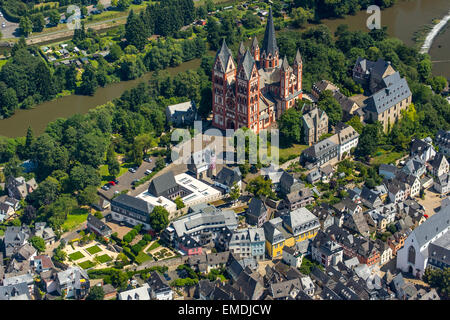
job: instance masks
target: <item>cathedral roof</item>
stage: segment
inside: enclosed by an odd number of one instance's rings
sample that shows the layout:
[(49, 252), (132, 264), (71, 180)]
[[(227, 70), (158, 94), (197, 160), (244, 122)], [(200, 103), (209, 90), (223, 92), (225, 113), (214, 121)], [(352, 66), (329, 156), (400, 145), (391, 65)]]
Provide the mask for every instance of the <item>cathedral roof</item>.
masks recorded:
[(255, 61), (249, 50), (247, 49), (245, 53), (244, 57), (242, 60), (242, 67), (244, 71), (246, 81), (247, 79), (248, 81), (251, 77), (251, 74)]
[(241, 40), (239, 48), (239, 53), (242, 57), (244, 55), (246, 50), (245, 49), (244, 44)]
[(269, 12), (269, 16), (267, 22), (264, 38), (263, 42), (262, 51), (266, 53), (266, 55), (270, 54), (273, 56), (276, 54), (274, 53), (279, 51), (277, 45), (276, 41), (275, 30), (273, 22), (272, 9), (270, 8)]
[(221, 49), (218, 52), (216, 56), (216, 59), (219, 58), (221, 63), (222, 72), (224, 72), (230, 58), (231, 57), (232, 59), (232, 53), (230, 49), (228, 47), (224, 39), (222, 43)]
[(255, 36), (252, 42), (252, 48), (260, 47), (259, 46), (258, 41), (256, 36)]
[(290, 67), (286, 56), (285, 55), (281, 66), (281, 68), (285, 71), (289, 71), (287, 70), (292, 69)]

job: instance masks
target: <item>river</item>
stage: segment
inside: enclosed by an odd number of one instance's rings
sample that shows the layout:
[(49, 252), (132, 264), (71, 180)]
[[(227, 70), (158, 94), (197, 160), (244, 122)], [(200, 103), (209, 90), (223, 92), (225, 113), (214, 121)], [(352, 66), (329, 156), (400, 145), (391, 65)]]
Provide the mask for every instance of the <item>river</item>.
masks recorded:
[[(25, 136), (28, 127), (31, 126), (35, 134), (39, 134), (43, 133), (48, 123), (59, 118), (67, 118), (76, 113), (85, 114), (91, 109), (121, 96), (123, 92), (136, 86), (141, 82), (147, 81), (151, 78), (152, 72), (147, 72), (141, 77), (134, 80), (117, 82), (103, 87), (99, 87), (93, 96), (72, 95), (61, 97), (57, 99), (43, 103), (31, 109), (27, 110), (20, 109), (11, 117), (6, 119), (0, 120), (0, 135), (11, 137)], [(176, 67), (167, 69), (169, 73), (174, 74), (185, 71), (189, 69), (195, 69), (200, 66), (201, 59), (195, 59), (184, 63)]]
[[(47, 123), (61, 117), (68, 117), (76, 113), (86, 113), (95, 106), (100, 105), (120, 96), (124, 91), (135, 86), (140, 82), (149, 80), (152, 73), (147, 73), (142, 77), (135, 80), (111, 84), (104, 88), (99, 88), (93, 97), (74, 95), (60, 98), (53, 101), (46, 102), (30, 110), (19, 110), (11, 117), (0, 121), (0, 135), (11, 137), (25, 136), (28, 126), (31, 126), (36, 134), (42, 133), (45, 129)], [(381, 12), (381, 26), (387, 26), (389, 35), (399, 38), (408, 46), (415, 45), (413, 38), (415, 32), (423, 26), (431, 23), (433, 19), (442, 19), (450, 9), (450, 0), (398, 0), (396, 5)], [(434, 40), (429, 52), (433, 61), (433, 71), (434, 75), (443, 75), (450, 79), (450, 28), (448, 24)], [(363, 30), (367, 32), (366, 21), (369, 16), (364, 10), (353, 16), (348, 16), (343, 19), (327, 19), (322, 21), (334, 32), (339, 24), (349, 24), (351, 30)], [(177, 67), (169, 70), (173, 74), (189, 69), (199, 67), (200, 59), (184, 63)]]

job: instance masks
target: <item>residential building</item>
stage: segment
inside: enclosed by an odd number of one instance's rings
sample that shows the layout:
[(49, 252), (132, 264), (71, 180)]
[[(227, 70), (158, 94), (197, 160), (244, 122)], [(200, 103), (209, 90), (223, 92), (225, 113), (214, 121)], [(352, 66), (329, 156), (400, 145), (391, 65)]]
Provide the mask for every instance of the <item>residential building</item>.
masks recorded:
[(393, 179), (396, 175), (399, 170), (396, 166), (388, 164), (380, 164), (379, 169), (379, 174), (383, 176), (384, 178), (389, 179)]
[(151, 300), (149, 292), (150, 288), (149, 284), (145, 283), (140, 287), (133, 289), (128, 290), (118, 293), (118, 300)]
[(450, 190), (450, 175), (448, 174), (444, 174), (440, 176), (434, 181), (433, 186), (436, 191), (441, 194), (447, 194)]
[(445, 155), (450, 155), (450, 131), (438, 130), (438, 131), (435, 137), (435, 143), (439, 149), (439, 152), (444, 154)]
[(320, 230), (317, 235), (314, 239), (311, 244), (311, 253), (312, 259), (318, 262), (325, 267), (332, 266), (336, 265), (343, 260), (343, 248), (336, 242), (331, 239), (329, 235)]
[(359, 134), (354, 128), (349, 125), (344, 124), (340, 122), (336, 127), (336, 134), (329, 138), (339, 146), (338, 151), (338, 160), (343, 160), (346, 156), (350, 154), (351, 150), (357, 146), (359, 139)]
[(300, 268), (301, 265), (305, 254), (300, 251), (295, 247), (289, 247), (287, 246), (283, 248), (282, 259), (282, 261), (288, 265), (295, 268)]
[(239, 167), (235, 167), (232, 169), (226, 166), (224, 166), (220, 172), (217, 175), (214, 181), (214, 185), (224, 189), (225, 193), (230, 193), (231, 189), (235, 183), (240, 189), (242, 184), (241, 179), (242, 181), (242, 175), (239, 169)]
[(260, 227), (267, 221), (268, 217), (268, 211), (267, 207), (264, 202), (264, 201), (259, 198), (256, 197), (251, 199), (248, 205), (248, 208), (245, 215), (246, 215), (246, 223)]
[(156, 300), (173, 300), (173, 292), (171, 288), (165, 279), (157, 272), (154, 271), (150, 273), (150, 276), (147, 282), (149, 286), (150, 295), (151, 299)]
[(209, 148), (206, 148), (202, 150), (192, 153), (189, 163), (187, 165), (187, 169), (198, 179), (202, 179), (206, 177), (206, 176), (215, 175), (215, 160), (216, 162), (215, 152)]
[(438, 177), (449, 172), (449, 164), (447, 160), (445, 155), (441, 153), (438, 153), (430, 163), (431, 168), (430, 169), (431, 173), (436, 177)]
[(280, 179), (279, 186), (280, 192), (284, 195), (286, 195), (292, 193), (296, 191), (301, 191), (299, 190), (305, 186), (297, 179), (291, 174), (284, 171), (283, 172)]
[(28, 227), (8, 226), (5, 231), (3, 242), (4, 247), (5, 257), (11, 257), (19, 248), (28, 243), (28, 240), (30, 236), (31, 232)]
[(321, 80), (315, 83), (314, 83), (311, 89), (311, 92), (316, 99), (319, 99), (320, 95), (325, 91), (328, 90), (332, 92), (338, 91), (339, 89), (338, 87), (329, 81), (327, 80)]
[(281, 257), (284, 246), (293, 247), (298, 243), (315, 237), (320, 227), (319, 219), (307, 209), (303, 207), (287, 213), (282, 216), (270, 220), (263, 225), (266, 239), (266, 249), (269, 256), (273, 258)]
[(6, 285), (0, 286), (0, 300), (32, 300), (31, 293), (30, 295), (29, 289), (26, 283), (17, 283), (19, 284)]
[(11, 176), (10, 175), (7, 179), (6, 184), (6, 188), (8, 192), (9, 197), (14, 198), (20, 200), (25, 198), (31, 193), (35, 190), (36, 190), (38, 186), (34, 178), (30, 179), (31, 180), (26, 181), (24, 177), (19, 177), (15, 178)]
[(57, 273), (56, 278), (56, 290), (60, 295), (64, 295), (65, 298), (70, 298), (81, 299), (85, 297), (89, 292), (90, 284), (89, 278), (86, 271), (76, 266), (71, 266), (67, 270)]
[(265, 237), (263, 228), (247, 228), (243, 229), (238, 229), (234, 230), (229, 242), (229, 251), (238, 259), (249, 258), (253, 258), (257, 260), (257, 261), (264, 260), (265, 256)]
[(376, 208), (382, 205), (383, 203), (377, 192), (374, 191), (370, 189), (365, 186), (363, 186), (363, 187), (360, 194), (361, 202), (366, 206), (369, 208)]
[(112, 233), (112, 229), (98, 218), (91, 214), (89, 214), (87, 218), (87, 227), (89, 231), (92, 231), (102, 237), (110, 237)]
[(331, 162), (337, 162), (339, 154), (339, 146), (336, 142), (329, 138), (327, 138), (317, 143), (306, 149), (301, 153), (300, 160), (300, 165), (307, 167), (320, 167), (325, 165)]
[(215, 58), (212, 73), (213, 126), (223, 129), (235, 129), (246, 127), (258, 134), (261, 129), (265, 129), (278, 119), (284, 111), (294, 106), (296, 101), (302, 98), (302, 59), (298, 50), (292, 67), (287, 61), (287, 57), (280, 59), (278, 47), (276, 41), (275, 31), (271, 9), (270, 8), (262, 47), (260, 48), (255, 37), (250, 50), (244, 48), (243, 44), (240, 46), (236, 63), (230, 50), (224, 41)]
[(151, 230), (150, 219), (150, 214), (154, 208), (149, 203), (141, 199), (130, 196), (126, 194), (121, 194), (115, 198), (111, 202), (111, 216), (113, 220), (120, 222), (124, 222), (128, 224), (134, 226), (142, 223), (144, 230)]
[(426, 166), (424, 161), (419, 158), (420, 157), (415, 156), (415, 157), (409, 159), (401, 170), (409, 174), (412, 174), (420, 178), (421, 177), (426, 173)]
[(311, 189), (307, 187), (303, 187), (301, 190), (292, 192), (286, 195), (284, 199), (283, 200), (284, 208), (288, 209), (288, 210), (292, 211), (310, 204), (314, 201), (314, 198)]
[(413, 139), (410, 150), (410, 156), (413, 157), (417, 156), (418, 157), (425, 162), (427, 162), (434, 158), (436, 154), (436, 150), (434, 148), (432, 144), (432, 141), (430, 137), (428, 137), (424, 139), (416, 139), (418, 138)]
[(189, 125), (193, 125), (194, 122), (197, 118), (197, 110), (194, 99), (193, 101), (189, 101), (173, 105), (167, 106), (165, 110), (167, 122), (172, 124), (176, 127)]
[(318, 108), (313, 108), (305, 112), (302, 118), (305, 143), (310, 146), (318, 142), (320, 137), (328, 132), (328, 117), (326, 113), (322, 110)]
[(190, 235), (186, 234), (181, 237), (177, 243), (179, 249), (186, 253), (188, 256), (193, 255), (197, 255), (202, 254), (203, 250), (201, 245), (193, 238)]

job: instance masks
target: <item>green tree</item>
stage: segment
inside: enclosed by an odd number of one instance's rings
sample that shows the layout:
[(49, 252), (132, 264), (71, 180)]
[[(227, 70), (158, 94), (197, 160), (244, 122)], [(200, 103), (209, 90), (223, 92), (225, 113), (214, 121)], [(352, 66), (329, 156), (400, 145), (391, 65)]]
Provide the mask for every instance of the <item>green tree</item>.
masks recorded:
[(294, 143), (300, 143), (302, 140), (302, 116), (301, 112), (294, 108), (290, 108), (283, 113), (282, 114), (278, 122), (281, 138), (282, 143), (288, 146)]
[(98, 286), (95, 286), (91, 287), (88, 295), (86, 299), (87, 300), (103, 300), (105, 295), (103, 288), (104, 287)]
[(254, 196), (259, 197), (263, 196), (270, 197), (274, 197), (274, 193), (272, 190), (272, 182), (270, 179), (266, 180), (261, 176), (259, 176), (255, 178), (251, 180), (250, 180), (246, 188), (246, 191), (252, 193)]
[(42, 32), (45, 26), (45, 18), (43, 14), (42, 13), (38, 13), (36, 14), (31, 16), (32, 23), (34, 32)]
[(238, 186), (237, 182), (234, 182), (230, 190), (229, 197), (233, 202), (234, 202), (239, 199), (240, 195), (241, 195), (241, 191), (239, 186)]
[(49, 20), (50, 24), (54, 25), (58, 25), (60, 20), (60, 16), (59, 12), (55, 9), (49, 12)]
[(85, 95), (93, 95), (95, 92), (98, 86), (98, 82), (96, 77), (95, 70), (89, 63), (88, 65), (85, 69), (82, 75), (82, 82), (80, 88), (80, 92)]
[(24, 35), (27, 37), (32, 31), (33, 30), (33, 26), (32, 22), (29, 17), (22, 17), (20, 18), (19, 27)]
[(163, 230), (168, 226), (169, 222), (169, 213), (164, 207), (160, 206), (155, 206), (153, 210), (150, 214), (150, 224), (155, 231), (159, 232)]
[(33, 247), (40, 253), (44, 252), (46, 247), (45, 242), (43, 238), (36, 236), (34, 236), (29, 239), (29, 240)]
[(22, 175), (23, 171), (23, 167), (21, 166), (21, 162), (18, 157), (15, 154), (6, 164), (3, 171), (5, 177), (13, 176), (14, 177), (18, 177)]
[(25, 153), (28, 154), (31, 152), (32, 148), (32, 146), (35, 140), (33, 131), (30, 125), (27, 130), (27, 132), (25, 144)]
[(333, 96), (332, 92), (329, 90), (325, 90), (325, 91), (321, 93), (320, 98), (319, 96), (318, 106), (321, 110), (325, 111), (328, 117), (329, 121), (329, 127), (334, 126), (340, 121), (342, 120), (342, 109), (340, 105), (337, 101)]
[(179, 209), (181, 209), (185, 207), (185, 205), (182, 199), (180, 198), (182, 197), (177, 197), (174, 201), (177, 207), (177, 211)]
[(101, 181), (101, 177), (96, 169), (89, 165), (78, 165), (73, 167), (70, 173), (70, 184), (73, 190), (82, 190), (89, 186), (96, 186), (100, 185)]
[(133, 10), (130, 10), (125, 27), (125, 37), (128, 43), (135, 46), (139, 51), (143, 50), (147, 41), (147, 29), (143, 21), (139, 15), (135, 15)]
[(118, 0), (117, 5), (117, 6), (120, 10), (124, 11), (129, 8), (131, 4), (131, 0)]
[(81, 205), (89, 205), (97, 203), (99, 199), (99, 197), (97, 193), (97, 188), (94, 186), (87, 186), (86, 188), (81, 191), (78, 195), (78, 203)]
[(303, 28), (310, 19), (311, 21), (314, 17), (314, 12), (311, 10), (305, 9), (301, 7), (296, 8), (292, 9), (291, 14), (292, 22), (295, 27), (299, 28)]

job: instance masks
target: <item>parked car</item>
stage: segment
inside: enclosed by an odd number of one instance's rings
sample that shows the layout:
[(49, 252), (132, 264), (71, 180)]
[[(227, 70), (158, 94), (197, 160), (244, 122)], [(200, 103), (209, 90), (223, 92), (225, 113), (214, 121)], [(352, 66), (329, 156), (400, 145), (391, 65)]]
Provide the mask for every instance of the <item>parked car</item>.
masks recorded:
[(6, 26), (5, 22), (2, 23), (2, 28), (5, 28)]
[(143, 159), (145, 160), (143, 161), (150, 163), (152, 163), (152, 159), (148, 157), (147, 157)]
[(119, 184), (119, 180), (115, 179), (116, 180), (113, 180), (116, 185)]
[(134, 168), (130, 168), (129, 171), (129, 172), (134, 173), (136, 173), (136, 170)]
[(166, 273), (163, 274), (164, 278), (168, 281), (171, 280), (171, 277)]
[(101, 188), (106, 191), (110, 189), (110, 185), (108, 184), (106, 184)]
[(115, 195), (120, 193), (117, 189), (114, 193)]
[(134, 179), (131, 183), (131, 185), (133, 185), (137, 183), (138, 181), (139, 183), (139, 179)]
[(145, 175), (148, 175), (152, 173), (152, 170), (147, 169), (145, 172)]

